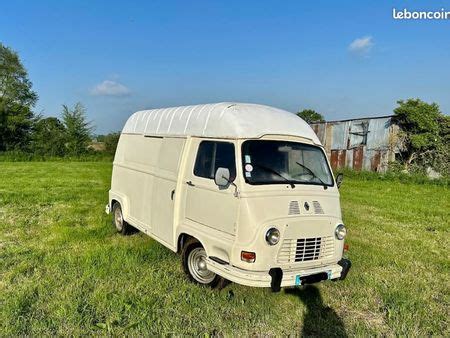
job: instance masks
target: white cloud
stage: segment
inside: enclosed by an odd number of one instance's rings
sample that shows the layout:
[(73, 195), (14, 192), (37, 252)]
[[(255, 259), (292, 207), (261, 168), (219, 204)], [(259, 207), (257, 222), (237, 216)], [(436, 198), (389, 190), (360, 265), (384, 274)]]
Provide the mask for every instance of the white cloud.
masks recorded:
[(105, 80), (94, 87), (91, 91), (91, 95), (98, 96), (125, 96), (130, 94), (132, 92), (126, 86), (116, 81), (112, 80)]
[(364, 37), (355, 39), (349, 46), (348, 48), (350, 52), (360, 55), (367, 56), (370, 51), (374, 45), (374, 43), (371, 36), (366, 36)]

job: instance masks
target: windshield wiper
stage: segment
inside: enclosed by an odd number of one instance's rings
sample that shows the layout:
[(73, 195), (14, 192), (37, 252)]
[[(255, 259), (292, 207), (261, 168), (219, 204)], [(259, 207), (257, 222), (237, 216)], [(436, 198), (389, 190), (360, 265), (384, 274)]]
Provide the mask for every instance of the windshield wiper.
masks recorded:
[(324, 186), (325, 187), (327, 186), (324, 181), (317, 176), (311, 169), (304, 165), (298, 162), (295, 163), (297, 164), (308, 171), (309, 171), (309, 173), (314, 177), (312, 178), (317, 178)]
[(272, 173), (282, 178), (289, 184), (290, 184), (291, 188), (295, 188), (295, 184), (290, 180), (285, 177), (280, 173), (271, 168), (263, 166), (263, 165), (258, 164), (254, 163), (253, 165), (267, 171), (268, 172)]

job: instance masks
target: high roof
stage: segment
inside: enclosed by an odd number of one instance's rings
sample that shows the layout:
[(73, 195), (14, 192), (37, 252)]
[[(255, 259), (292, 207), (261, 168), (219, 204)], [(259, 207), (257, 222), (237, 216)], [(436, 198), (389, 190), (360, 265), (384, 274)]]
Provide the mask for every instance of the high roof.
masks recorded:
[(320, 144), (319, 140), (314, 132), (308, 124), (296, 115), (280, 109), (263, 105), (242, 103), (223, 102), (221, 103), (175, 107), (140, 111), (136, 112), (129, 118), (124, 127), (122, 133), (152, 135), (170, 135), (175, 136), (184, 135), (223, 138), (258, 138), (264, 135), (270, 134), (299, 136), (310, 139), (315, 143)]

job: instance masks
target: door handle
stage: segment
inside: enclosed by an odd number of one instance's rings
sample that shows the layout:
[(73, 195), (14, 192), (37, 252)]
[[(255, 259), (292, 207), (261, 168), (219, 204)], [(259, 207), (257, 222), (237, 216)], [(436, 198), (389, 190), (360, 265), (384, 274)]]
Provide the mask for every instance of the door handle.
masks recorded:
[(196, 185), (191, 182), (193, 181), (187, 181), (186, 184), (188, 184), (190, 186), (194, 186)]
[(171, 193), (171, 200), (173, 200), (175, 192), (175, 190), (172, 190)]

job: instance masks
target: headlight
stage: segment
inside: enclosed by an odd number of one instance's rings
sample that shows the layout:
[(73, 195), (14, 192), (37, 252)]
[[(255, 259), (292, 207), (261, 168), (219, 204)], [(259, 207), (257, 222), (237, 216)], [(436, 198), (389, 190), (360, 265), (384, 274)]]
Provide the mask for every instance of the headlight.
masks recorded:
[(270, 228), (267, 232), (265, 238), (268, 244), (271, 245), (276, 245), (279, 241), (280, 237), (280, 233), (278, 229), (274, 228)]
[(340, 224), (336, 227), (335, 234), (335, 235), (337, 239), (342, 240), (346, 237), (347, 231), (346, 227), (342, 224)]

